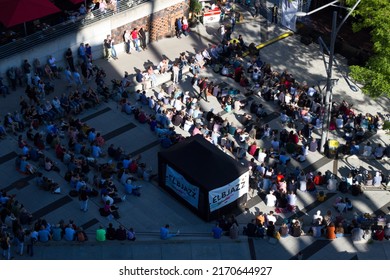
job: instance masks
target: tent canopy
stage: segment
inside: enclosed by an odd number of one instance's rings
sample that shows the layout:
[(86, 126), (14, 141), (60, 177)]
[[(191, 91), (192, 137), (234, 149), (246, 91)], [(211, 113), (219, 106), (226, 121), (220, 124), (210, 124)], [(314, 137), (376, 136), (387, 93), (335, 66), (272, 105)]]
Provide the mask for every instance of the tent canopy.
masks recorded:
[(189, 180), (209, 191), (227, 184), (238, 178), (239, 176), (248, 171), (248, 168), (243, 166), (238, 162), (209, 142), (201, 135), (196, 135), (191, 137), (190, 137), (166, 150), (159, 153), (159, 156), (165, 160), (167, 164), (179, 172)]
[(58, 8), (48, 0), (0, 0), (0, 4), (2, 8), (0, 11), (0, 19), (4, 26), (10, 27), (30, 21), (57, 13), (62, 11)]
[(74, 4), (79, 4), (84, 3), (85, 5), (85, 0), (67, 0)]

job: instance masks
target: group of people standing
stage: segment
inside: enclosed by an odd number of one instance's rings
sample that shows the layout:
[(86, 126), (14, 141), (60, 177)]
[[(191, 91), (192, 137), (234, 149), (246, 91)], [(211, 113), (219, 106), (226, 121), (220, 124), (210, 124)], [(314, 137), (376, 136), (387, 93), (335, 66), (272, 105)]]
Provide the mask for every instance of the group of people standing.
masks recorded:
[(127, 54), (131, 54), (133, 48), (135, 51), (139, 52), (142, 50), (140, 49), (145, 50), (147, 49), (146, 42), (146, 34), (145, 30), (143, 26), (142, 25), (139, 29), (135, 27), (133, 30), (126, 29), (123, 35), (123, 39), (125, 43), (125, 50)]
[[(140, 52), (147, 49), (146, 40), (146, 33), (145, 28), (142, 26), (139, 28), (136, 27), (131, 30), (130, 29), (126, 29), (123, 34), (123, 40), (125, 48), (125, 52), (130, 55), (133, 51)], [(118, 60), (117, 52), (115, 48), (115, 41), (111, 35), (107, 35), (106, 40), (105, 38), (103, 43), (104, 51), (104, 56), (109, 62), (111, 59)]]
[(176, 19), (176, 37), (180, 39), (181, 37), (181, 35), (188, 36), (189, 30), (189, 26), (187, 18), (184, 16), (181, 18)]

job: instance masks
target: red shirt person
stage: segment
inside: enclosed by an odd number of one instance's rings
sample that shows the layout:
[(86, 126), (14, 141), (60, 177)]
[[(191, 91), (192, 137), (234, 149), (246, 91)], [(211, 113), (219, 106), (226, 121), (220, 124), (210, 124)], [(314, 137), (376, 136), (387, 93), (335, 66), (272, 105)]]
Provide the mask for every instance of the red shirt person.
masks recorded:
[(137, 28), (134, 28), (131, 32), (131, 37), (135, 48), (137, 52), (140, 52), (141, 51), (139, 47), (139, 39), (138, 32)]

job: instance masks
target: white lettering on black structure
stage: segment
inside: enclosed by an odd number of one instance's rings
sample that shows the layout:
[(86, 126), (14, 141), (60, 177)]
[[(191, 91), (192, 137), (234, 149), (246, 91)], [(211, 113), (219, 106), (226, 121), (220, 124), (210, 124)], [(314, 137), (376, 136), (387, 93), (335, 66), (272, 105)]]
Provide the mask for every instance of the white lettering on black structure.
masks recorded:
[(198, 208), (199, 193), (199, 189), (198, 187), (193, 185), (187, 181), (184, 177), (172, 168), (171, 167), (167, 165), (166, 168), (166, 175), (165, 182), (166, 186), (170, 188), (177, 194), (194, 207)]

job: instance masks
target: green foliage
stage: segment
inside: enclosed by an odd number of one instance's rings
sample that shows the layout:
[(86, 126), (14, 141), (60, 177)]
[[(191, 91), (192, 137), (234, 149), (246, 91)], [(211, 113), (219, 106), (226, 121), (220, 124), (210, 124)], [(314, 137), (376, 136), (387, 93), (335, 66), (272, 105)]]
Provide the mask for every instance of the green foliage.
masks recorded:
[[(390, 12), (390, 0), (362, 0), (354, 12), (355, 20), (353, 27), (353, 31), (359, 31), (364, 28), (369, 28), (373, 44), (374, 55), (369, 59), (365, 67), (351, 66), (351, 77), (363, 84), (363, 92), (366, 94), (375, 98), (381, 96), (386, 95), (390, 97)], [(347, 0), (347, 5), (353, 5), (357, 0)]]
[(390, 130), (390, 121), (384, 121), (383, 130)]
[(190, 12), (197, 14), (199, 14), (201, 12), (202, 8), (202, 4), (197, 0), (190, 0), (190, 6), (189, 8)]

